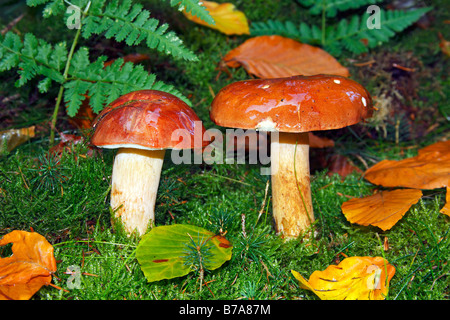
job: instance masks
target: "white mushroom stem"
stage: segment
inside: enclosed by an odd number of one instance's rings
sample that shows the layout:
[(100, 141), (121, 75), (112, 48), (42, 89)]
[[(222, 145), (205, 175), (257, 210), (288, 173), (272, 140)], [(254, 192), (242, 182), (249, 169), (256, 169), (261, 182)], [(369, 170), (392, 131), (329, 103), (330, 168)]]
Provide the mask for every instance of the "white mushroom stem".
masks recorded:
[(280, 132), (277, 140), (275, 135), (272, 136), (271, 147), (271, 170), (273, 213), (277, 230), (284, 238), (288, 239), (295, 238), (307, 231), (314, 219), (310, 185), (309, 150), (309, 138), (308, 133), (286, 133)]
[(153, 225), (155, 217), (155, 205), (160, 178), (161, 171), (165, 154), (165, 150), (145, 150), (130, 148), (121, 148), (116, 155), (113, 166), (112, 179), (111, 200), (110, 204), (112, 209), (115, 213), (115, 222), (121, 222), (126, 233), (130, 236), (135, 230), (140, 237), (146, 233), (149, 224)]

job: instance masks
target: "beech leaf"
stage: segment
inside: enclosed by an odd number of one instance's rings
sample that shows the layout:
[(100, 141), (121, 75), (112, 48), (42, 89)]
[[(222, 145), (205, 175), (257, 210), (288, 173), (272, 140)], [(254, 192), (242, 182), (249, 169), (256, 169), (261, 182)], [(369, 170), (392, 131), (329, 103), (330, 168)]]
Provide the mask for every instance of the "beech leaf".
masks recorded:
[[(137, 249), (136, 256), (143, 272), (149, 282), (158, 281), (164, 279), (169, 279), (183, 276), (194, 270), (201, 267), (205, 270), (213, 270), (218, 268), (225, 262), (231, 258), (232, 246), (230, 242), (223, 237), (202, 228), (196, 226), (180, 224), (155, 227), (142, 237)], [(196, 260), (199, 256), (198, 247), (200, 251), (202, 267)]]
[(215, 24), (210, 24), (195, 16), (185, 11), (184, 9), (183, 13), (185, 17), (189, 20), (201, 25), (206, 26), (210, 28), (215, 29), (227, 35), (231, 35), (234, 34), (239, 35), (246, 34), (250, 34), (248, 22), (246, 17), (244, 13), (236, 9), (233, 3), (224, 3), (220, 4), (215, 2), (209, 1), (203, 1), (202, 4), (206, 9), (214, 20)]
[(291, 270), (292, 274), (300, 283), (300, 288), (313, 291), (321, 300), (384, 300), (388, 293), (389, 282), (395, 273), (395, 268), (384, 259), (380, 257), (350, 257), (345, 259), (337, 265), (330, 265), (323, 271), (314, 271), (308, 281), (297, 271)]
[(450, 186), (450, 141), (438, 142), (420, 150), (417, 156), (400, 160), (383, 160), (365, 171), (364, 175), (365, 179), (374, 184), (381, 185), (387, 187), (402, 187), (418, 189), (435, 189)]
[(4, 246), (12, 242), (12, 255), (9, 257), (0, 258), (0, 300), (28, 300), (44, 285), (49, 285), (52, 279), (52, 274), (57, 270), (56, 265), (56, 261), (53, 254), (53, 248), (49, 242), (41, 235), (37, 233), (16, 230), (4, 235), (0, 242), (0, 246)]
[(349, 222), (366, 226), (371, 225), (376, 226), (385, 231), (389, 229), (399, 221), (410, 208), (414, 204), (418, 202), (422, 195), (422, 191), (415, 189), (397, 189), (399, 190), (387, 191), (382, 191), (370, 196), (362, 198), (354, 198), (343, 203), (341, 207), (343, 213)]
[(276, 35), (271, 36), (262, 36), (250, 38), (242, 44), (229, 52), (223, 59), (227, 66), (234, 68), (243, 66), (247, 72), (261, 78), (272, 78), (287, 77), (297, 75), (301, 75), (308, 76), (318, 74), (327, 74), (338, 75), (348, 77), (349, 73), (348, 69), (344, 67), (332, 56), (321, 48), (298, 42), (294, 40)]

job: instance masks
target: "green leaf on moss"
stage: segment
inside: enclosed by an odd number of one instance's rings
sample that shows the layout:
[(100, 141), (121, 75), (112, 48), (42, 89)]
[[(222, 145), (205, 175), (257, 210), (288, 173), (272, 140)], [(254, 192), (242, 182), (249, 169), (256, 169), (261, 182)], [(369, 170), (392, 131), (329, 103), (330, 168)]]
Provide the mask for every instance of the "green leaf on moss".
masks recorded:
[(223, 237), (217, 235), (205, 229), (196, 226), (184, 224), (174, 224), (176, 225), (159, 226), (154, 228), (142, 237), (136, 252), (136, 256), (143, 272), (149, 282), (158, 281), (164, 279), (169, 279), (183, 276), (202, 267), (205, 270), (213, 270), (219, 268), (222, 264), (231, 259), (232, 249), (231, 243)]

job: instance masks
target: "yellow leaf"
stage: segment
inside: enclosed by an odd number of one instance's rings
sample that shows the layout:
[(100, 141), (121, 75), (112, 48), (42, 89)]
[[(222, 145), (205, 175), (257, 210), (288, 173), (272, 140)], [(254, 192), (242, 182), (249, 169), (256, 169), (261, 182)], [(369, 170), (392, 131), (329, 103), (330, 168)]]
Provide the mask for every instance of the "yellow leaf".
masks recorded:
[(0, 131), (0, 154), (6, 151), (10, 152), (19, 145), (34, 137), (35, 135), (35, 126), (25, 128), (17, 129), (11, 129), (3, 131)]
[(211, 25), (202, 20), (197, 17), (190, 14), (185, 11), (182, 11), (186, 18), (198, 24), (206, 26), (217, 30), (227, 35), (235, 34), (238, 35), (246, 34), (250, 34), (249, 29), (248, 22), (246, 17), (244, 13), (236, 9), (236, 7), (231, 3), (227, 3), (219, 4), (215, 2), (207, 1), (203, 1), (203, 5), (215, 21), (215, 25)]
[(387, 230), (397, 223), (410, 208), (414, 204), (418, 202), (422, 195), (422, 191), (415, 189), (397, 189), (399, 190), (387, 191), (382, 191), (370, 196), (362, 198), (354, 198), (343, 203), (341, 207), (343, 213), (349, 222), (366, 226), (371, 225), (379, 227), (383, 230)]
[(0, 242), (0, 247), (9, 243), (13, 244), (11, 249), (13, 254), (10, 257), (0, 258), (0, 300), (27, 300), (44, 285), (50, 284), (52, 278), (52, 274), (56, 271), (56, 261), (53, 255), (53, 248), (42, 235), (34, 232), (17, 231), (17, 230), (4, 235)]
[(319, 48), (277, 35), (271, 36), (261, 36), (250, 38), (242, 44), (229, 52), (223, 59), (228, 67), (235, 68), (243, 66), (247, 72), (254, 75), (259, 78), (278, 78), (299, 75), (309, 76), (319, 74), (327, 74), (338, 75), (348, 77), (349, 73), (348, 69), (341, 65), (335, 58), (325, 51)]
[(382, 300), (388, 295), (388, 286), (389, 282), (395, 273), (395, 268), (384, 259), (380, 257), (351, 257), (345, 259), (337, 265), (332, 265), (328, 267), (323, 271), (314, 271), (308, 280), (302, 277), (298, 271), (291, 270), (292, 274), (300, 283), (300, 288), (311, 290), (322, 300)]

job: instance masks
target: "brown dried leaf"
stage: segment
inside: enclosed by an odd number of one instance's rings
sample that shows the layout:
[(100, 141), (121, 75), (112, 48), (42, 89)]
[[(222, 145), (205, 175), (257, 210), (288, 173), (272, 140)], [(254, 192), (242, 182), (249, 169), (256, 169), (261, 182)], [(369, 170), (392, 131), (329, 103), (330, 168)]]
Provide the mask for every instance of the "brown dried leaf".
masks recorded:
[(226, 65), (234, 68), (242, 66), (250, 73), (260, 78), (272, 78), (287, 77), (297, 75), (303, 75), (308, 76), (318, 74), (326, 74), (339, 75), (348, 77), (349, 73), (348, 69), (342, 66), (335, 58), (325, 51), (320, 48), (298, 42), (294, 40), (276, 35), (271, 36), (261, 36), (252, 38), (246, 41), (238, 47), (230, 51), (224, 58)]
[(15, 230), (5, 235), (0, 241), (0, 246), (12, 243), (12, 254), (10, 257), (0, 258), (0, 300), (25, 300), (29, 299), (44, 285), (49, 285), (52, 279), (52, 275), (56, 270), (56, 262), (53, 253), (53, 248), (43, 236), (34, 232), (28, 232)]
[(384, 160), (369, 168), (364, 174), (365, 179), (374, 184), (381, 185), (387, 187), (402, 187), (420, 189), (435, 189), (450, 186), (450, 140), (436, 143), (420, 150), (417, 156), (398, 161), (392, 160)]
[(343, 213), (349, 222), (366, 226), (371, 225), (379, 227), (383, 230), (387, 230), (397, 223), (410, 208), (414, 204), (418, 202), (422, 195), (422, 191), (415, 189), (397, 189), (399, 190), (387, 191), (382, 191), (371, 196), (360, 198), (354, 198), (343, 203), (341, 207)]

